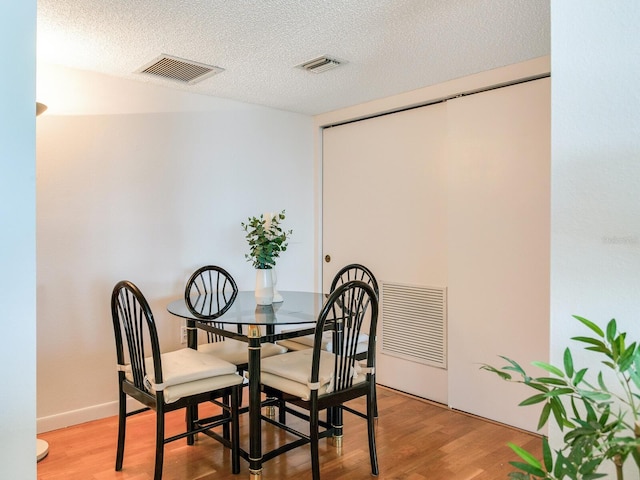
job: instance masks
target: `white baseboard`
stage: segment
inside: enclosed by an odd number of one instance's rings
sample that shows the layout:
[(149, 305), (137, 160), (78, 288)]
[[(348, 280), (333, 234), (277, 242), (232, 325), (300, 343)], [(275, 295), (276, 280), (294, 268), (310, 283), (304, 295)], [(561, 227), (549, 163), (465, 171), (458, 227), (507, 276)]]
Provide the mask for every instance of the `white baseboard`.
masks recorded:
[[(37, 418), (37, 433), (42, 433), (105, 418), (118, 415), (118, 402), (114, 401), (107, 403), (61, 413), (45, 417)], [(130, 398), (127, 398), (127, 410), (130, 411), (143, 407), (140, 403)]]

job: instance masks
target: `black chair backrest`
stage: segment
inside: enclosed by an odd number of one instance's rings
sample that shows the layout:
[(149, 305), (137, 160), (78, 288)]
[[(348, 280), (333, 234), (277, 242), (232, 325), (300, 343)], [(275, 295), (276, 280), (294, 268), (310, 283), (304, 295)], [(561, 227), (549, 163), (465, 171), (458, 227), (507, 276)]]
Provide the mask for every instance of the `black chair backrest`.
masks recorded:
[[(197, 269), (188, 280), (185, 289), (185, 303), (192, 314), (197, 318), (204, 320), (212, 321), (224, 314), (233, 305), (238, 293), (237, 285), (231, 274), (219, 266), (209, 265)], [(208, 342), (223, 341), (225, 337), (208, 332)], [(223, 327), (216, 322), (211, 322), (218, 327)], [(238, 333), (241, 333), (241, 327), (238, 327)]]
[[(111, 309), (116, 343), (117, 363), (121, 366), (130, 365), (134, 385), (138, 390), (147, 391), (145, 380), (147, 374), (145, 360), (148, 355), (146, 348), (150, 345), (154, 366), (154, 373), (155, 383), (163, 383), (162, 369), (160, 357), (160, 349), (155, 322), (150, 308), (145, 298), (136, 285), (129, 281), (119, 281), (113, 289), (111, 300)], [(127, 348), (125, 356), (124, 342)]]
[(358, 280), (368, 284), (372, 287), (377, 297), (379, 294), (379, 289), (377, 280), (369, 268), (363, 265), (354, 263), (344, 266), (334, 277), (331, 284), (330, 291), (331, 292), (335, 291), (336, 287), (352, 280)]
[[(319, 377), (320, 357), (322, 349), (322, 339), (326, 324), (330, 322), (338, 333), (338, 338), (342, 337), (342, 345), (334, 346), (335, 361), (333, 376), (334, 386), (332, 391), (336, 392), (352, 386), (354, 377), (353, 373), (358, 363), (357, 347), (360, 333), (368, 333), (367, 368), (373, 368), (375, 364), (375, 348), (378, 313), (378, 299), (377, 294), (371, 285), (359, 280), (352, 280), (337, 286), (329, 296), (319, 316), (315, 329), (315, 336), (311, 377), (312, 384), (318, 382)], [(366, 315), (369, 319), (368, 332), (361, 332)]]
[(238, 288), (234, 279), (227, 271), (222, 268), (217, 266), (209, 265), (200, 268), (193, 273), (187, 282), (185, 290), (185, 300), (188, 307), (192, 314), (198, 318), (207, 319), (214, 319), (220, 316), (228, 310), (234, 302), (238, 292)]

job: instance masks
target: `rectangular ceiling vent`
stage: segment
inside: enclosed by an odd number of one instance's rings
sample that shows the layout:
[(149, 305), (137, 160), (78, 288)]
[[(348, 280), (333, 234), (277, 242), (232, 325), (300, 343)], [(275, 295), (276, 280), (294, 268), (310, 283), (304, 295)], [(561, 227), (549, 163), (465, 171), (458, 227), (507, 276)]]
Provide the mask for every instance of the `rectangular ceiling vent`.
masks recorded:
[(195, 84), (211, 76), (224, 71), (224, 69), (216, 66), (208, 65), (163, 54), (136, 72), (181, 82), (188, 84)]
[(307, 71), (315, 73), (321, 73), (326, 71), (337, 67), (346, 63), (346, 62), (333, 58), (327, 56), (323, 56), (305, 62), (301, 64), (296, 66), (296, 68), (300, 68)]

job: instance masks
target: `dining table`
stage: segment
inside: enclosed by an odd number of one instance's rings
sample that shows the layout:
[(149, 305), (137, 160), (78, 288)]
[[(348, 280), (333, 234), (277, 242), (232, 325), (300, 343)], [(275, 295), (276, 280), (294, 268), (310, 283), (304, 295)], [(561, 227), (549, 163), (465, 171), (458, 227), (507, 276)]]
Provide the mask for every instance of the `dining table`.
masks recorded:
[(325, 295), (321, 293), (290, 291), (279, 291), (284, 301), (267, 305), (258, 305), (253, 291), (238, 291), (234, 299), (217, 315), (211, 315), (211, 304), (220, 299), (201, 295), (195, 298), (191, 297), (188, 303), (184, 297), (170, 302), (167, 307), (168, 312), (186, 320), (188, 347), (198, 349), (197, 333), (199, 329), (247, 343), (248, 353), (247, 373), (249, 378), (248, 387), (249, 451), (240, 448), (240, 454), (249, 464), (250, 480), (259, 480), (262, 475), (263, 456), (262, 449), (262, 427), (261, 410), (262, 406), (260, 382), (261, 345), (267, 342), (271, 343), (281, 340), (307, 335), (313, 333), (315, 323), (326, 299)]

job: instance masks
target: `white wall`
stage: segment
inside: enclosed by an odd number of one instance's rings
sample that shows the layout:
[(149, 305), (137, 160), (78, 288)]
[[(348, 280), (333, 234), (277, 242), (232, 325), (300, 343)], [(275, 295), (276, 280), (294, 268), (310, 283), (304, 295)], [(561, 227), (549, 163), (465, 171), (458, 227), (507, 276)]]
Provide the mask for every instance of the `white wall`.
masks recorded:
[(0, 75), (0, 220), (1, 224), (0, 245), (0, 310), (0, 375), (3, 380), (0, 396), (0, 479), (36, 479), (35, 446), (36, 431), (35, 424), (35, 332), (36, 322), (35, 299), (35, 148), (35, 54), (36, 0), (0, 3), (0, 43), (6, 65), (11, 65), (11, 75)]
[[(290, 247), (278, 262), (278, 287), (282, 290), (312, 290), (314, 286), (314, 184), (312, 118), (302, 115), (162, 88), (85, 72), (44, 65), (38, 79), (39, 95), (51, 108), (38, 122), (37, 156), (38, 424), (40, 431), (114, 414), (117, 395), (113, 333), (109, 308), (110, 291), (117, 280), (130, 279), (142, 289), (153, 309), (164, 349), (179, 347), (179, 320), (165, 312), (168, 301), (182, 295), (185, 281), (193, 270), (204, 264), (216, 263), (230, 270), (241, 289), (253, 289), (256, 275), (244, 256), (248, 249), (239, 223), (251, 215), (286, 209), (285, 226), (294, 230)], [(64, 98), (74, 99), (65, 105)]]
[[(640, 23), (640, 3), (634, 0), (607, 2), (566, 0), (552, 2), (552, 197), (551, 280), (551, 354), (553, 362), (561, 364), (563, 349), (571, 343), (570, 337), (587, 333), (570, 315), (578, 314), (602, 324), (615, 317), (621, 329), (628, 332), (629, 342), (640, 338), (638, 315), (640, 308), (640, 97), (638, 90), (640, 83), (640, 37), (636, 26)], [(599, 366), (592, 358), (581, 355), (578, 361), (597, 370)], [(557, 443), (563, 438), (561, 432), (552, 432), (552, 442)]]

